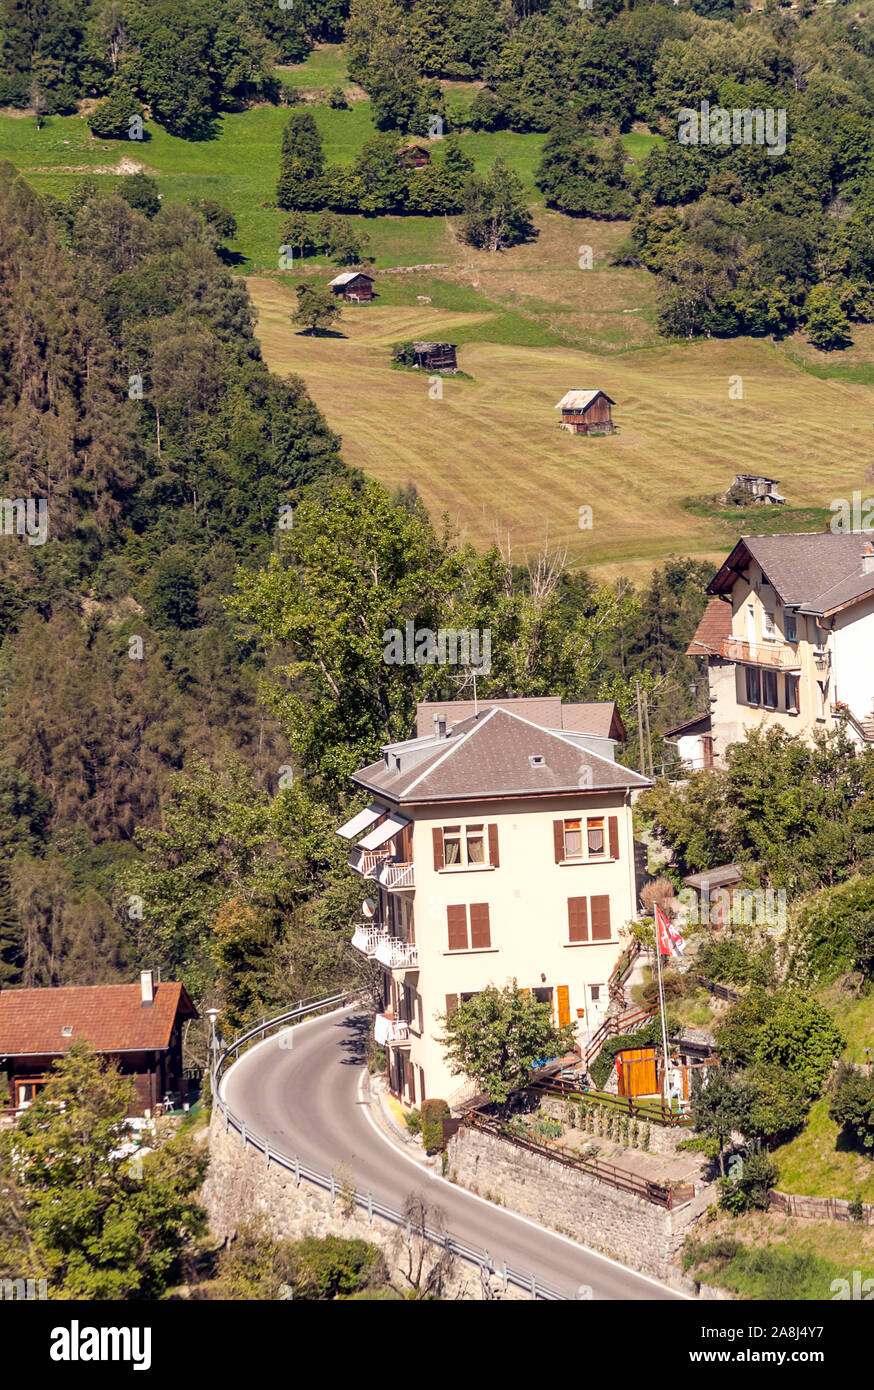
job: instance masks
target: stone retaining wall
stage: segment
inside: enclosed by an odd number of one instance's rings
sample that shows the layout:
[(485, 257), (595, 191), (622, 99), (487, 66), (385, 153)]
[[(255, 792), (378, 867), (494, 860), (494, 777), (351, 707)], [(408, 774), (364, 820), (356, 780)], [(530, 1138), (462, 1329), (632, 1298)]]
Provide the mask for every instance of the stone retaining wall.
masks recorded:
[(500, 1200), (501, 1205), (534, 1220), (615, 1259), (637, 1271), (679, 1287), (688, 1288), (690, 1281), (681, 1278), (677, 1256), (688, 1233), (713, 1199), (709, 1188), (682, 1207), (671, 1212), (497, 1137), (462, 1127), (449, 1142), (448, 1176), (478, 1194)]
[[(375, 1215), (371, 1224), (365, 1211), (359, 1208), (344, 1213), (340, 1191), (332, 1205), (330, 1193), (302, 1179), (296, 1187), (294, 1175), (272, 1161), (268, 1167), (263, 1153), (250, 1145), (244, 1146), (240, 1135), (232, 1126), (226, 1129), (223, 1115), (216, 1109), (212, 1114), (209, 1131), (210, 1168), (200, 1194), (213, 1234), (222, 1244), (232, 1240), (241, 1224), (253, 1218), (262, 1217), (275, 1237), (296, 1241), (308, 1235), (319, 1237), (329, 1235), (363, 1239), (383, 1250), (393, 1282), (399, 1287), (405, 1286), (402, 1271), (403, 1251), (398, 1249), (398, 1228)], [(454, 1270), (446, 1284), (443, 1296), (450, 1299), (525, 1299), (531, 1296), (511, 1286), (504, 1293), (500, 1278), (483, 1279), (479, 1270), (457, 1259)], [(339, 1186), (344, 1178), (341, 1169), (335, 1175)], [(416, 1187), (415, 1179), (411, 1179), (411, 1189)]]

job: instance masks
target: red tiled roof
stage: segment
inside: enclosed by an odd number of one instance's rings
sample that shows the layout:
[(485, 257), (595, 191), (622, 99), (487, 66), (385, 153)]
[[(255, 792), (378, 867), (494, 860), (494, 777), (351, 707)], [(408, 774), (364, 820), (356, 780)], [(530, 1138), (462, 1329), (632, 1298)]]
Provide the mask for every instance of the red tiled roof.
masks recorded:
[(686, 652), (686, 656), (699, 657), (718, 651), (722, 642), (731, 636), (732, 610), (730, 603), (720, 599), (710, 599), (692, 640)]
[[(140, 984), (109, 985), (3, 990), (0, 994), (0, 1056), (64, 1054), (76, 1039), (83, 1038), (99, 1052), (162, 1050), (168, 1047), (176, 1019), (197, 1017), (196, 1011), (182, 983), (162, 982), (154, 986), (154, 999), (151, 1005), (143, 1005)], [(65, 1036), (62, 1029), (72, 1026), (72, 1035)]]

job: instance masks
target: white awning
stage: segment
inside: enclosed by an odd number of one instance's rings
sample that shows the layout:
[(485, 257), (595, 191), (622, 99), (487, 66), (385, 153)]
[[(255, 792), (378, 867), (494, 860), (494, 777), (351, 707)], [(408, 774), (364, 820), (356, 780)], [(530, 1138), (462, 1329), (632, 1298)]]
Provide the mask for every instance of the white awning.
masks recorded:
[(393, 813), (379, 826), (358, 843), (356, 848), (367, 851), (377, 849), (405, 827), (411, 823), (409, 819), (397, 813)]
[(336, 833), (345, 839), (350, 840), (360, 833), (386, 812), (388, 808), (376, 805), (372, 803), (368, 808), (360, 812), (338, 829)]

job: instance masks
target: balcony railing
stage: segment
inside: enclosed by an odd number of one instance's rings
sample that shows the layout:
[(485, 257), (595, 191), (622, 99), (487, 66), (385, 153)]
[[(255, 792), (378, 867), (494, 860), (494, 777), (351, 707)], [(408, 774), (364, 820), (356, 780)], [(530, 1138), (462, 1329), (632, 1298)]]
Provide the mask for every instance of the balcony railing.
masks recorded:
[(377, 1030), (384, 1041), (394, 1045), (404, 1045), (410, 1043), (409, 1024), (406, 1020), (396, 1020), (385, 1014), (381, 1014), (376, 1017), (381, 1021), (381, 1026)]
[(788, 645), (777, 642), (749, 643), (746, 639), (732, 637), (722, 640), (717, 653), (727, 660), (743, 664), (786, 671), (801, 670), (801, 660), (798, 652)]
[(377, 878), (381, 868), (387, 861), (390, 851), (383, 849), (368, 851), (353, 849), (348, 862), (350, 868), (367, 878)]
[(385, 863), (377, 875), (377, 882), (389, 891), (396, 891), (415, 888), (415, 865), (411, 862), (398, 862), (396, 863)]
[(410, 969), (418, 967), (418, 946), (402, 938), (385, 934), (380, 934), (373, 955), (376, 960), (391, 969)]
[(366, 923), (355, 925), (352, 941), (352, 945), (368, 957), (372, 957), (375, 952), (378, 938), (382, 934), (379, 927)]

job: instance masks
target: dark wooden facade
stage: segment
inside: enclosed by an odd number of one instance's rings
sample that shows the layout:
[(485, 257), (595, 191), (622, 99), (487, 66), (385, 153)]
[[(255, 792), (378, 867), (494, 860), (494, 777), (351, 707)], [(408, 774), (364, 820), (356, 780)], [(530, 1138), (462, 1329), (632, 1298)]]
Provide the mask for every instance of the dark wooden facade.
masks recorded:
[(403, 148), (400, 153), (399, 160), (401, 167), (408, 169), (417, 169), (429, 165), (431, 161), (429, 151), (425, 146), (418, 144), (413, 144)]
[(339, 276), (331, 284), (333, 293), (347, 302), (371, 302), (374, 297), (373, 278), (363, 273), (355, 273), (351, 278), (341, 280)]
[(155, 983), (146, 971), (141, 985), (85, 986), (1, 991), (0, 996), (0, 1069), (6, 1074), (13, 1111), (32, 1101), (52, 1075), (54, 1062), (63, 1057), (76, 1040), (83, 1039), (134, 1083), (133, 1115), (153, 1114), (168, 1096), (181, 1101), (192, 1091), (182, 1063), (182, 1029), (184, 1021), (198, 1015), (184, 987), (177, 982)]
[[(599, 390), (587, 401), (566, 400), (560, 403), (562, 426), (572, 433), (579, 434), (612, 434), (615, 428), (612, 417), (612, 405), (616, 403)], [(586, 393), (569, 393), (569, 397), (578, 394), (581, 398)]]
[(414, 366), (426, 370), (451, 373), (457, 371), (456, 345), (446, 342), (416, 342), (412, 344), (414, 359)]

